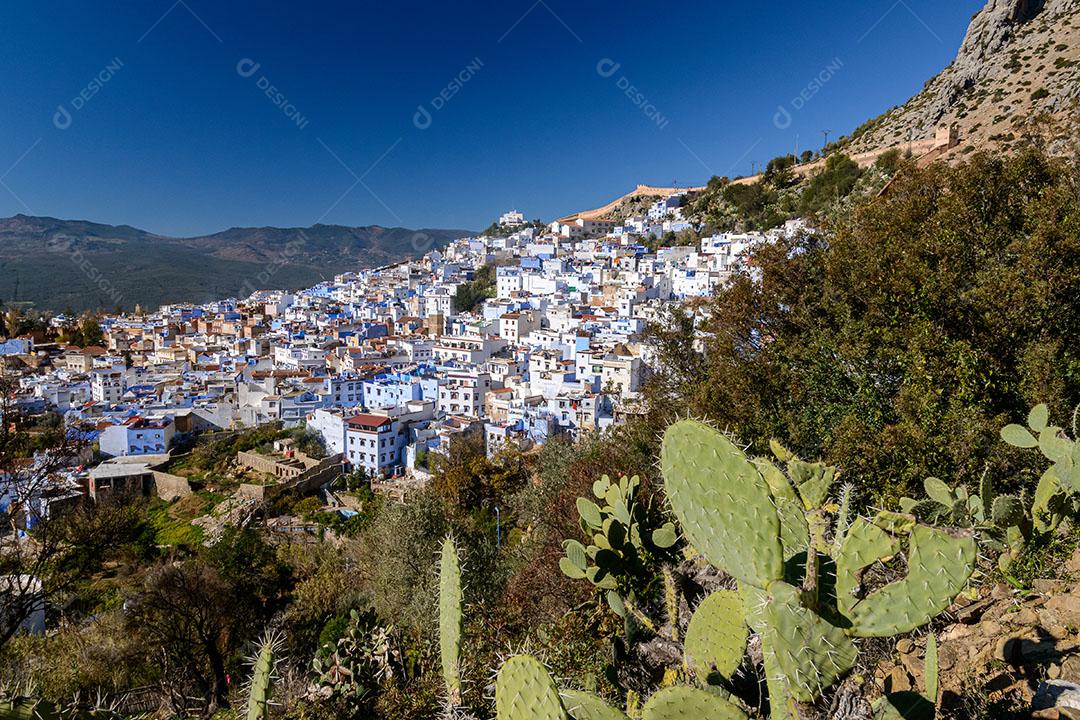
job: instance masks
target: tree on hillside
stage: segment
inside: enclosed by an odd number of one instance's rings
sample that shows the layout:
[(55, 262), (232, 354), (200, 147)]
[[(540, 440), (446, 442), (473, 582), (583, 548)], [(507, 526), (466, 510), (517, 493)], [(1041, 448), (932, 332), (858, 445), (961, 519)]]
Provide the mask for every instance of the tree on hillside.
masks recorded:
[(61, 470), (73, 464), (84, 444), (54, 419), (41, 423), (24, 415), (12, 402), (17, 386), (15, 378), (0, 373), (0, 502), (0, 647), (7, 643), (31, 616), (46, 609), (54, 601), (59, 600), (77, 583), (93, 574), (119, 545), (130, 539), (135, 523), (130, 508), (118, 503), (103, 503), (93, 511), (73, 506), (70, 497), (54, 506), (53, 502), (71, 494), (61, 481)]
[[(938, 165), (922, 169), (905, 165), (885, 196), (865, 204), (840, 221), (832, 232), (760, 247), (753, 258), (758, 279), (742, 275), (709, 303), (697, 328), (684, 319), (650, 331), (661, 352), (649, 391), (661, 425), (674, 411), (707, 417), (763, 452), (768, 438), (779, 438), (803, 455), (835, 463), (869, 495), (881, 501), (904, 492), (912, 494), (927, 475), (975, 482), (989, 457), (991, 472), (1012, 480), (1027, 461), (998, 441), (998, 430), (1039, 402), (1047, 402), (1055, 416), (1069, 415), (1080, 396), (1080, 212), (1080, 175), (1075, 167), (1031, 151), (1007, 160), (980, 156), (957, 168)], [(846, 183), (852, 172), (838, 159), (830, 182)], [(705, 360), (694, 357), (694, 330), (703, 332)]]
[(472, 280), (462, 284), (458, 287), (453, 300), (453, 305), (456, 312), (470, 312), (476, 310), (485, 300), (495, 297), (496, 291), (496, 277), (495, 264), (486, 264), (477, 269)]
[(840, 201), (849, 194), (862, 173), (858, 164), (843, 153), (834, 153), (827, 158), (824, 168), (811, 179), (800, 198), (799, 209), (803, 214), (815, 214)]
[(82, 346), (99, 345), (104, 342), (104, 336), (100, 326), (96, 318), (92, 315), (88, 313), (81, 318), (79, 325), (79, 329)]
[(479, 430), (472, 430), (452, 438), (449, 452), (434, 454), (432, 488), (454, 508), (477, 509), (485, 503), (497, 502), (519, 490), (527, 479), (527, 470), (524, 459), (513, 445), (489, 459), (486, 454), (484, 433)]
[(129, 629), (144, 636), (151, 652), (162, 660), (163, 680), (178, 712), (185, 707), (183, 701), (193, 690), (199, 693), (211, 712), (229, 705), (229, 674), (240, 670), (235, 655), (247, 643), (258, 637), (269, 618), (283, 606), (283, 592), (290, 584), (287, 569), (255, 530), (229, 527), (217, 543), (180, 562), (164, 562), (153, 568), (130, 598)]
[(184, 700), (190, 693), (189, 686), (194, 686), (205, 701), (210, 712), (229, 705), (228, 694), (227, 661), (236, 641), (232, 610), (229, 606), (230, 587), (215, 569), (193, 558), (183, 562), (162, 564), (149, 573), (130, 617), (133, 631), (143, 636), (162, 664), (164, 682), (168, 684), (175, 711), (183, 713), (187, 704)]

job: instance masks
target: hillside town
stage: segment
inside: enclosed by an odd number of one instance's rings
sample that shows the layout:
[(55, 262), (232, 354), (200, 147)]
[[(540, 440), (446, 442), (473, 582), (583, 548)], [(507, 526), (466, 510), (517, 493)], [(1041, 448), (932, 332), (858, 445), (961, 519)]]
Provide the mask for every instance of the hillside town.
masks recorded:
[[(324, 484), (357, 469), (376, 487), (398, 495), (429, 480), (432, 454), (447, 453), (452, 438), (466, 432), (481, 433), (488, 458), (512, 445), (525, 452), (560, 434), (572, 439), (606, 430), (638, 411), (638, 394), (650, 371), (650, 349), (639, 341), (640, 332), (669, 304), (709, 295), (735, 273), (750, 270), (754, 245), (804, 228), (797, 220), (769, 233), (725, 233), (703, 238), (696, 245), (657, 246), (659, 238), (690, 229), (682, 210), (686, 192), (656, 199), (643, 216), (621, 222), (607, 218), (558, 220), (541, 230), (514, 210), (500, 217), (497, 233), (463, 238), (419, 258), (384, 267), (344, 272), (302, 292), (265, 290), (204, 305), (168, 305), (149, 313), (109, 315), (100, 320), (103, 344), (83, 347), (35, 343), (31, 336), (8, 340), (0, 349), (11, 367), (22, 367), (14, 405), (29, 414), (55, 412), (86, 444), (67, 470), (65, 492), (49, 489), (49, 502), (126, 487), (171, 500), (192, 491), (183, 478), (166, 471), (172, 451), (205, 435), (272, 424), (301, 429), (317, 437), (325, 458), (297, 465), (296, 450), (281, 449), (281, 467), (246, 464), (280, 480), (314, 468)], [(471, 288), (477, 302), (462, 308), (463, 288)], [(51, 321), (58, 327), (70, 320), (60, 315)]]
[[(861, 3), (827, 15), (784, 4), (698, 5), (688, 14), (629, 4), (501, 3), (476, 12), (445, 4), (265, 3), (259, 13), (197, 0), (169, 0), (96, 13), (84, 3), (20, 3), (4, 16), (17, 71), (2, 91), (9, 118), (0, 181), (0, 349), (0, 720), (1067, 720), (1080, 717), (1080, 82), (1080, 0)], [(679, 54), (622, 29), (681, 39)], [(648, 180), (617, 197), (594, 197), (625, 178)], [(543, 64), (521, 48), (545, 47)]]

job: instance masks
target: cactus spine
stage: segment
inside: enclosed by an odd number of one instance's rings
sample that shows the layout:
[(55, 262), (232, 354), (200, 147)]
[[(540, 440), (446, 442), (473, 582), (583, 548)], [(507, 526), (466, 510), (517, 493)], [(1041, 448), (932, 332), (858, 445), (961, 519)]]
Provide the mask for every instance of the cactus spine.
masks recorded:
[(275, 657), (280, 645), (280, 639), (273, 635), (267, 635), (260, 644), (258, 652), (252, 664), (252, 675), (250, 679), (246, 716), (248, 720), (268, 720), (270, 716), (269, 703), (271, 685), (276, 663)]

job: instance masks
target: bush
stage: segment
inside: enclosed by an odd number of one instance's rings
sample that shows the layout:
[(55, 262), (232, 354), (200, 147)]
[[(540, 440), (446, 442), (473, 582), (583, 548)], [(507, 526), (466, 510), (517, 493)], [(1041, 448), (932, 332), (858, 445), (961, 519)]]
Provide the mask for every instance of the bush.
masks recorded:
[[(914, 495), (925, 476), (948, 477), (973, 484), (989, 462), (991, 473), (1014, 482), (1030, 462), (998, 443), (998, 429), (1039, 402), (1047, 402), (1054, 414), (1065, 416), (1080, 400), (1080, 362), (1072, 350), (1080, 343), (1080, 182), (1077, 169), (1032, 150), (1005, 160), (978, 155), (959, 167), (903, 168), (886, 195), (851, 212), (832, 232), (760, 248), (754, 259), (760, 280), (742, 276), (708, 303), (699, 322), (649, 330), (661, 351), (655, 366), (663, 369), (648, 386), (651, 407), (660, 418), (651, 428), (658, 432), (676, 408), (730, 429), (761, 453), (770, 438), (779, 438), (802, 456), (823, 458), (858, 483), (865, 498), (884, 506), (901, 494)], [(849, 161), (832, 159), (832, 180), (850, 179)], [(704, 342), (704, 360), (694, 345)]]
[(318, 498), (313, 496), (309, 496), (302, 499), (295, 503), (292, 509), (293, 513), (310, 522), (313, 521), (314, 515), (321, 510), (322, 504)]
[(824, 169), (812, 178), (801, 197), (799, 207), (801, 213), (813, 215), (821, 212), (831, 205), (835, 204), (846, 197), (854, 187), (862, 172), (857, 163), (844, 154), (834, 153), (828, 157)]

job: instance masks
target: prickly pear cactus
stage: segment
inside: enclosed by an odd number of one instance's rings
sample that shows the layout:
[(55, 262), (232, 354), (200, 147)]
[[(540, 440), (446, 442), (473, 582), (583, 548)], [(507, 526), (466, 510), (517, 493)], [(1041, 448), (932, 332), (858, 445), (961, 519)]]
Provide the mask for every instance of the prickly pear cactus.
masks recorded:
[(600, 698), (590, 693), (573, 690), (562, 690), (562, 705), (573, 720), (627, 720), (627, 715), (609, 705)]
[(783, 557), (780, 539), (780, 521), (766, 481), (741, 450), (726, 437), (705, 424), (690, 419), (673, 424), (664, 435), (661, 453), (661, 464), (668, 500), (688, 540), (710, 562), (739, 580), (760, 587), (783, 577)]
[(811, 702), (852, 667), (857, 656), (857, 650), (842, 629), (833, 626), (801, 604), (798, 589), (782, 581), (778, 581), (770, 585), (762, 613), (762, 644), (769, 687), (786, 686), (783, 692), (801, 702)]
[(691, 687), (673, 687), (660, 690), (649, 698), (642, 711), (642, 720), (744, 720), (748, 717), (739, 707), (720, 695), (713, 692)]
[(694, 613), (687, 628), (684, 646), (684, 660), (688, 671), (703, 681), (713, 671), (725, 677), (730, 677), (742, 662), (749, 632), (743, 619), (743, 601), (736, 592), (720, 590), (705, 598)]
[(35, 698), (16, 696), (14, 697), (0, 698), (0, 720), (60, 720), (60, 716), (53, 704)]
[(765, 480), (773, 499), (780, 524), (780, 537), (783, 557), (788, 558), (805, 551), (810, 547), (810, 530), (802, 499), (781, 470), (771, 462), (765, 459), (756, 459), (754, 463)]
[(913, 515), (920, 520), (934, 524), (945, 524), (958, 527), (972, 527), (980, 523), (985, 515), (983, 498), (979, 497), (969, 497), (965, 488), (959, 486), (954, 490), (943, 481), (935, 477), (925, 478), (923, 485), (928, 499), (918, 500), (906, 497), (899, 500), (902, 511)]
[(568, 720), (568, 715), (561, 702), (559, 692), (546, 669), (540, 661), (530, 655), (518, 655), (507, 660), (502, 666), (497, 674), (495, 686), (495, 701), (498, 720)]
[[(907, 537), (889, 530), (903, 530), (902, 526), (870, 521), (860, 518), (851, 527), (836, 559), (837, 575), (836, 588), (838, 609), (850, 623), (848, 631), (852, 635), (882, 637), (910, 631), (924, 624), (944, 610), (965, 586), (973, 571), (977, 550), (973, 534), (953, 536), (945, 531), (911, 523)], [(865, 568), (878, 561), (886, 560), (901, 551), (905, 539), (908, 547), (906, 576), (860, 598), (857, 592)]]
[(452, 538), (447, 537), (442, 546), (440, 558), (439, 589), (439, 614), (440, 646), (442, 669), (448, 702), (454, 705), (460, 705), (462, 698), (460, 666), (463, 622), (462, 604), (463, 596), (461, 570), (456, 547)]
[(1027, 428), (1018, 424), (1009, 424), (1001, 430), (1001, 437), (1007, 443), (1019, 448), (1037, 448), (1052, 464), (1043, 474), (1035, 492), (1030, 514), (1034, 530), (1039, 533), (1050, 533), (1071, 513), (1080, 508), (1080, 444), (1077, 440), (1077, 418), (1080, 408), (1073, 412), (1073, 438), (1069, 437), (1063, 428), (1049, 425), (1049, 413), (1046, 405), (1038, 405), (1029, 412)]
[[(640, 481), (637, 476), (621, 478), (614, 482), (606, 475), (594, 483), (592, 489), (596, 501), (583, 497), (576, 499), (581, 529), (589, 545), (568, 538), (563, 544), (565, 555), (558, 563), (562, 572), (573, 579), (587, 579), (599, 589), (624, 593), (638, 580), (642, 580), (648, 574), (644, 556), (662, 557), (677, 541), (674, 524), (668, 523), (651, 531), (648, 526), (649, 510), (636, 500)], [(613, 611), (618, 606), (612, 603)]]
[[(796, 717), (798, 702), (811, 702), (853, 666), (858, 652), (848, 637), (888, 635), (916, 628), (943, 610), (964, 587), (974, 567), (976, 549), (971, 532), (952, 534), (918, 524), (912, 514), (882, 513), (872, 522), (860, 519), (848, 524), (850, 491), (842, 492), (840, 505), (827, 504), (836, 472), (820, 463), (805, 463), (776, 443), (772, 451), (787, 468), (786, 474), (766, 460), (748, 461), (743, 451), (722, 434), (700, 422), (687, 420), (671, 425), (663, 438), (661, 463), (668, 499), (687, 539), (705, 558), (738, 580), (747, 624), (760, 634), (773, 717)], [(862, 595), (863, 574), (867, 566), (907, 550), (907, 577)], [(688, 662), (707, 654), (693, 627), (687, 637)], [(835, 599), (827, 590), (835, 567)]]

